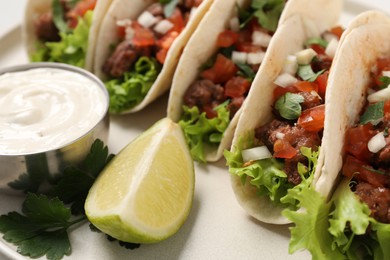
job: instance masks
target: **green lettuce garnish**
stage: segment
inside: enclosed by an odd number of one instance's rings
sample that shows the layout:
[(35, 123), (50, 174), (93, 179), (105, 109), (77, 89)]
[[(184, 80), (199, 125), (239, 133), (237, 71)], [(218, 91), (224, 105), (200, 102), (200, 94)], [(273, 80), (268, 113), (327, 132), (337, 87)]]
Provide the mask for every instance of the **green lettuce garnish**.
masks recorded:
[(308, 249), (314, 259), (390, 259), (390, 250), (388, 246), (390, 243), (390, 224), (384, 224), (378, 222), (370, 216), (370, 211), (367, 205), (359, 200), (359, 199), (351, 190), (349, 186), (350, 180), (344, 179), (339, 185), (331, 200), (328, 202), (312, 187), (308, 186), (288, 195), (293, 197), (299, 201), (300, 211), (295, 211), (287, 208), (283, 213), (289, 219), (294, 222), (296, 226), (291, 228), (291, 237), (289, 251), (291, 254), (299, 249)]
[(281, 159), (270, 158), (251, 162), (247, 165), (243, 164), (245, 163), (242, 158), (242, 150), (248, 147), (254, 147), (254, 133), (252, 130), (247, 136), (240, 138), (232, 151), (225, 150), (224, 153), (225, 158), (229, 167), (229, 173), (240, 177), (243, 184), (248, 181), (258, 189), (259, 196), (268, 196), (275, 205), (296, 209), (298, 202), (295, 198), (289, 195), (292, 190), (299, 190), (300, 187), (305, 186), (309, 186), (313, 178), (319, 152), (306, 147), (301, 147), (300, 151), (308, 160), (308, 165), (306, 166), (298, 162), (298, 171), (303, 181), (295, 187), (287, 181), (287, 176), (283, 169), (284, 166)]
[(90, 27), (92, 23), (93, 11), (90, 10), (86, 12), (83, 18), (79, 18), (78, 23), (75, 29), (68, 33), (66, 32), (60, 32), (61, 41), (55, 42), (37, 43), (37, 51), (30, 57), (32, 62), (36, 62), (47, 61), (64, 63), (80, 67), (85, 67), (85, 59), (88, 46), (88, 40)]
[(138, 59), (133, 70), (125, 73), (122, 79), (112, 79), (104, 83), (105, 84), (110, 96), (110, 106), (109, 108), (110, 112), (116, 114), (132, 108), (139, 104), (147, 94), (154, 83), (161, 69), (161, 67), (155, 59), (144, 56)]
[(208, 119), (205, 112), (200, 113), (198, 107), (194, 106), (190, 108), (186, 106), (183, 106), (183, 113), (181, 118), (179, 124), (183, 130), (185, 137), (190, 149), (191, 154), (193, 159), (202, 162), (206, 162), (205, 155), (205, 151), (206, 147), (213, 147), (218, 146), (222, 139), (223, 134), (230, 123), (229, 112), (227, 108), (227, 101), (214, 108), (217, 113), (216, 117)]

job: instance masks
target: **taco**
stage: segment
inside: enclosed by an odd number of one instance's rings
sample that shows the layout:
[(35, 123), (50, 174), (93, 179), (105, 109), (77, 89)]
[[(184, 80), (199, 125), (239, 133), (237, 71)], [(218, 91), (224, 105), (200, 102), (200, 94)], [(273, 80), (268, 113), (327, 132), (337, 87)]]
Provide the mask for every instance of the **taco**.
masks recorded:
[[(230, 151), (224, 153), (231, 176), (232, 188), (240, 205), (244, 208), (249, 215), (263, 222), (278, 224), (283, 224), (291, 222), (281, 214), (284, 209), (289, 208), (297, 209), (299, 205), (296, 200), (291, 200), (286, 196), (289, 190), (301, 185), (310, 185), (314, 177), (315, 168), (319, 166), (317, 159), (323, 139), (322, 135), (325, 113), (325, 94), (327, 87), (327, 79), (343, 29), (335, 25), (341, 11), (341, 1), (327, 1), (329, 10), (325, 11), (325, 6), (317, 5), (311, 10), (305, 9), (317, 18), (312, 19), (302, 14), (291, 16), (280, 24), (278, 30), (275, 34), (273, 44), (269, 47), (268, 52), (258, 74), (261, 79), (250, 91), (242, 109), (242, 113), (237, 126)], [(325, 13), (327, 17), (320, 17)]]
[[(230, 146), (235, 128), (241, 113), (241, 107), (245, 100), (252, 85), (258, 84), (262, 79), (257, 75), (262, 62), (266, 56), (268, 46), (273, 42), (273, 36), (278, 29), (278, 25), (294, 13), (303, 12), (301, 7), (305, 1), (288, 1), (280, 0), (276, 1), (264, 0), (257, 1), (239, 0), (224, 0), (215, 2), (184, 50), (175, 73), (168, 103), (168, 117), (180, 124), (185, 134), (193, 159), (202, 162), (219, 160), (223, 154), (223, 150)], [(309, 10), (319, 4), (330, 5), (325, 1), (307, 1)]]
[(94, 73), (99, 77), (104, 80), (110, 95), (110, 113), (121, 114), (135, 112), (142, 109), (169, 89), (175, 69), (183, 49), (199, 22), (212, 4), (214, 0), (189, 0), (185, 1), (169, 0), (114, 0), (104, 19), (97, 39), (98, 45), (95, 52)]
[(93, 55), (96, 41), (96, 36), (100, 27), (100, 23), (112, 0), (29, 0), (26, 6), (23, 27), (23, 36), (26, 46), (29, 59), (34, 62), (47, 61), (65, 63), (92, 70)]
[[(390, 259), (390, 140), (388, 131), (390, 123), (390, 18), (378, 11), (369, 11), (356, 17), (349, 26), (348, 33), (344, 35), (336, 57), (337, 61), (327, 83), (333, 86), (327, 93), (327, 98), (332, 101), (326, 109), (324, 137), (326, 141), (321, 148), (323, 166), (318, 169), (321, 173), (316, 183), (316, 190), (311, 187), (303, 187), (289, 196), (298, 200), (303, 209), (299, 212), (289, 211), (283, 213), (297, 225), (291, 229), (290, 253), (302, 248), (308, 249), (315, 259), (322, 259), (326, 257), (330, 259)], [(328, 193), (336, 188), (335, 193)]]

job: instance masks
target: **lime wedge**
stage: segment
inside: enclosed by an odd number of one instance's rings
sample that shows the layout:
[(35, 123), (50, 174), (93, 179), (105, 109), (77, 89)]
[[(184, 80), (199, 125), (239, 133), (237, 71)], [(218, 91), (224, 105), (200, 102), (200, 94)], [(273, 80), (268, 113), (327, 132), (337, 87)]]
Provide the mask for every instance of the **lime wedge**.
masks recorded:
[(152, 243), (161, 241), (176, 233), (188, 216), (193, 200), (195, 179), (193, 163), (180, 126), (165, 117), (159, 121), (128, 145), (114, 157), (99, 176), (90, 190), (85, 205), (86, 214), (91, 223), (105, 233), (121, 241), (136, 243)]

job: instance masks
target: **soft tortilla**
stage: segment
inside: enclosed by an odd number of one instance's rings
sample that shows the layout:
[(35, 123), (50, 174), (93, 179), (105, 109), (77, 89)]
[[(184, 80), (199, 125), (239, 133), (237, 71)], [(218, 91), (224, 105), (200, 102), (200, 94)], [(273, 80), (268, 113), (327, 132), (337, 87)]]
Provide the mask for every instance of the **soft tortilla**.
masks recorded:
[[(52, 0), (29, 0), (26, 5), (25, 12), (24, 22), (22, 28), (23, 33), (22, 35), (26, 46), (28, 57), (30, 57), (36, 50), (36, 44), (38, 40), (35, 33), (34, 23), (38, 19), (40, 15), (46, 12), (51, 9)], [(94, 10), (93, 19), (89, 34), (88, 45), (85, 62), (85, 69), (92, 71), (93, 65), (93, 57), (96, 41), (97, 34), (102, 20), (111, 3), (112, 0), (98, 0)]]
[[(116, 25), (116, 20), (127, 19), (136, 20), (137, 18), (147, 7), (156, 2), (156, 0), (114, 0), (105, 17), (102, 23), (101, 29), (98, 35), (97, 42), (99, 43), (96, 47), (95, 52), (94, 73), (100, 78), (104, 80), (105, 76), (101, 69), (104, 63), (110, 54), (110, 46), (117, 43), (119, 39), (117, 34)], [(136, 112), (142, 109), (164, 93), (170, 88), (174, 72), (184, 47), (197, 27), (202, 18), (213, 3), (214, 0), (204, 0), (198, 8), (196, 13), (173, 43), (169, 50), (163, 67), (151, 88), (141, 103), (131, 109), (123, 112), (123, 114)]]
[(348, 34), (344, 35), (343, 41), (336, 54), (337, 63), (335, 63), (327, 83), (333, 87), (327, 90), (326, 98), (328, 102), (326, 108), (325, 127), (323, 136), (324, 140), (321, 150), (321, 155), (323, 162), (323, 166), (316, 170), (320, 173), (316, 185), (316, 189), (324, 195), (328, 200), (337, 182), (342, 166), (344, 153), (343, 148), (347, 129), (354, 125), (359, 118), (359, 114), (364, 105), (366, 98), (366, 92), (370, 79), (370, 73), (378, 58), (390, 56), (390, 18), (380, 12), (374, 11), (369, 11), (356, 17), (348, 29)]
[[(234, 150), (240, 138), (247, 136), (250, 132), (272, 120), (272, 113), (273, 91), (275, 86), (274, 81), (282, 69), (287, 56), (301, 50), (304, 43), (308, 38), (319, 36), (321, 32), (333, 26), (337, 20), (341, 12), (342, 1), (336, 0), (329, 1), (329, 0), (310, 1), (311, 6), (304, 5), (300, 0), (296, 2), (302, 7), (294, 6), (291, 10), (298, 11), (295, 15), (289, 11), (283, 16), (286, 20), (281, 20), (279, 27), (274, 37), (256, 77), (256, 82), (249, 92), (247, 99), (242, 108), (242, 113), (237, 126), (234, 136), (231, 149)], [(277, 224), (286, 224), (291, 222), (281, 214), (283, 207), (278, 207), (267, 197), (261, 197), (255, 194), (250, 185), (243, 186), (239, 177), (232, 175), (231, 180), (233, 190), (239, 203), (247, 212), (251, 216), (263, 222)], [(295, 1), (287, 2), (292, 5)], [(319, 161), (317, 166), (322, 167)]]

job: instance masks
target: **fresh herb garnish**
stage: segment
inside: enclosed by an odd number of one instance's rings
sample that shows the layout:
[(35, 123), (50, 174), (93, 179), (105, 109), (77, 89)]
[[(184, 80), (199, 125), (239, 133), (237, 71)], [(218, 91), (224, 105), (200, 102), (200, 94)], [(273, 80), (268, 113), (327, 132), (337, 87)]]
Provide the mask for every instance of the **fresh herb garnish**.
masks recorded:
[(376, 123), (374, 122), (384, 117), (384, 101), (369, 105), (368, 105), (364, 113), (361, 117), (360, 120), (360, 124), (364, 124), (363, 125), (371, 122), (372, 123)]
[(239, 69), (239, 74), (240, 74), (244, 77), (250, 81), (253, 81), (254, 77), (255, 79), (256, 74), (251, 67), (247, 64), (239, 63), (235, 63), (235, 64)]
[(179, 2), (179, 0), (160, 0), (160, 3), (164, 5), (164, 15), (166, 18), (171, 17), (175, 9)]
[(68, 228), (86, 219), (85, 215), (72, 221), (71, 216), (71, 211), (57, 198), (51, 199), (44, 195), (40, 195), (29, 193), (26, 198), (22, 206), (23, 215), (16, 212), (12, 212), (5, 215), (0, 216), (0, 232), (4, 233), (3, 238), (7, 241), (14, 244), (18, 247), (17, 251), (22, 255), (37, 258), (46, 255), (47, 259), (54, 260), (60, 259), (66, 255), (70, 255), (71, 251), (71, 246), (67, 232)]
[(316, 73), (313, 71), (310, 64), (306, 64), (308, 65), (299, 65), (297, 74), (301, 79), (305, 81), (314, 82), (320, 74), (321, 75), (324, 71), (325, 73), (325, 69), (321, 70)]
[(316, 44), (316, 45), (320, 45), (322, 47), (326, 48), (328, 44), (328, 41), (325, 40), (321, 38), (312, 38), (308, 39), (305, 43), (305, 46), (308, 46)]
[(302, 109), (300, 105), (300, 103), (304, 102), (304, 98), (301, 95), (293, 93), (287, 92), (287, 93), (280, 97), (278, 99), (275, 104), (275, 109), (278, 110), (280, 115), (284, 118), (288, 120), (293, 120), (298, 118), (301, 114)]
[(387, 88), (390, 84), (390, 77), (385, 76), (381, 76), (383, 77), (380, 77), (380, 82), (381, 80), (382, 84), (378, 86), (381, 89)]
[[(71, 246), (67, 232), (70, 227), (83, 221), (87, 220), (83, 207), (87, 194), (95, 179), (108, 162), (112, 159), (113, 155), (109, 155), (108, 150), (101, 140), (96, 140), (91, 147), (90, 152), (82, 163), (80, 167), (70, 167), (66, 168), (52, 188), (46, 195), (42, 194), (28, 192), (22, 207), (22, 214), (15, 212), (11, 212), (6, 215), (0, 215), (0, 232), (4, 233), (4, 239), (18, 247), (17, 251), (21, 254), (33, 258), (37, 258), (46, 255), (47, 259), (52, 260), (62, 259), (62, 257), (71, 253)], [(31, 180), (34, 176), (40, 176), (47, 177), (46, 174), (31, 175), (31, 170), (21, 179), (27, 179)], [(47, 179), (41, 178), (42, 183), (34, 183), (38, 188)], [(32, 169), (44, 169), (44, 167), (33, 167)], [(19, 184), (23, 186), (29, 182), (21, 183), (19, 178)], [(80, 215), (77, 218), (71, 215)]]
[(284, 8), (285, 4), (285, 0), (254, 0), (251, 5), (256, 11), (255, 10), (254, 15), (258, 20), (259, 24), (264, 28), (272, 32), (275, 32), (279, 21), (280, 16)]
[(58, 30), (61, 32), (67, 33), (69, 30), (69, 28), (64, 18), (65, 17), (63, 7), (60, 2), (60, 0), (53, 0), (52, 3), (53, 17), (53, 21)]

